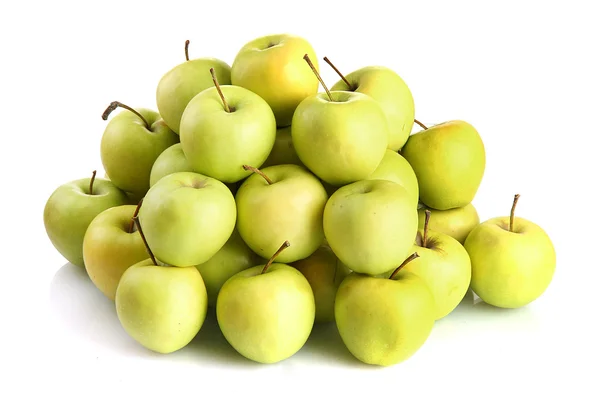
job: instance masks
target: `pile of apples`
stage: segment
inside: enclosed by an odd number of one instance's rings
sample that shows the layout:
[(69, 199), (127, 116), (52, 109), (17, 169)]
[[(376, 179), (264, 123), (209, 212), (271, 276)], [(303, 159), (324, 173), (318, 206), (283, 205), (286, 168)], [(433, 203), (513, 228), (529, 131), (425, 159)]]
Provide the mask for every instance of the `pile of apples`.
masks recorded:
[[(482, 221), (471, 203), (483, 178), (486, 161), (485, 147), (477, 130), (467, 122), (456, 120), (427, 127), (416, 120), (412, 93), (401, 77), (389, 68), (370, 65), (345, 75), (323, 58), (341, 77), (330, 89), (322, 79), (314, 49), (304, 38), (289, 34), (260, 37), (242, 46), (231, 65), (214, 58), (190, 59), (186, 40), (184, 61), (161, 77), (156, 92), (157, 111), (113, 102), (102, 116), (105, 121), (116, 108), (124, 108), (109, 121), (101, 138), (101, 160), (107, 176), (80, 179), (62, 185), (51, 194), (44, 209), (44, 226), (53, 245), (70, 262), (85, 269), (96, 288), (115, 303), (115, 310), (125, 331), (141, 345), (158, 353), (170, 353), (185, 347), (199, 332), (211, 307), (225, 338), (240, 355), (261, 363), (274, 363), (289, 358), (304, 346), (315, 324), (334, 322), (347, 349), (364, 364), (393, 365), (408, 359), (424, 345), (436, 322), (453, 311), (470, 289), (485, 302), (501, 308), (519, 308), (537, 299), (551, 283), (557, 259), (550, 237), (535, 223), (515, 216), (516, 194), (510, 215)], [(423, 129), (412, 133), (414, 122)]]

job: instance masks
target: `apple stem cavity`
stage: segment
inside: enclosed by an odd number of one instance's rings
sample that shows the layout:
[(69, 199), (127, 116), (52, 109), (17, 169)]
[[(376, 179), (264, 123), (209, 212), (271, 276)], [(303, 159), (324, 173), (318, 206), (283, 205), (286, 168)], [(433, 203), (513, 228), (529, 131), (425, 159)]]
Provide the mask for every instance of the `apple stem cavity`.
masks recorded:
[(416, 119), (414, 119), (414, 122), (422, 128), (422, 129), (427, 130), (428, 128), (428, 127), (418, 120)]
[(404, 260), (400, 266), (394, 270), (392, 274), (390, 275), (389, 279), (393, 279), (398, 272), (406, 265), (410, 262), (419, 257), (418, 253), (416, 252), (412, 254), (408, 257), (408, 258)]
[(89, 187), (89, 194), (92, 195), (93, 195), (93, 187), (97, 171), (95, 169), (92, 174), (92, 176), (90, 180)]
[(427, 246), (427, 239), (428, 227), (430, 218), (430, 214), (431, 214), (430, 210), (425, 210), (425, 218), (423, 231), (422, 244), (421, 248), (422, 247), (426, 248)]
[(150, 257), (152, 261), (155, 266), (158, 266), (158, 264), (155, 257), (150, 248), (143, 233), (139, 220), (139, 216), (137, 215), (132, 219), (134, 220), (141, 237), (143, 242)]
[(226, 112), (231, 113), (231, 109), (226, 101), (226, 100), (218, 82), (214, 69), (211, 66), (210, 71), (211, 75), (215, 86), (222, 101)]
[(334, 101), (328, 88), (325, 84), (322, 78), (314, 65), (307, 54), (305, 54), (303, 58), (308, 64), (311, 69), (325, 90), (330, 100), (330, 101)]
[(350, 90), (355, 90), (348, 80), (346, 78), (339, 70), (328, 58), (329, 57), (324, 57), (323, 60), (337, 73)]
[(129, 233), (133, 233), (134, 232), (135, 220), (138, 214), (143, 201), (143, 197), (138, 203), (131, 220), (130, 223), (128, 231)]
[(130, 111), (139, 117), (144, 123), (147, 129), (150, 130), (150, 126), (146, 119), (137, 111), (134, 109), (122, 103), (117, 101), (114, 101), (110, 103), (110, 104), (103, 113), (102, 116), (102, 120), (107, 120), (108, 116), (117, 108), (120, 107)]
[(248, 165), (243, 165), (243, 169), (247, 171), (251, 171), (259, 175), (270, 185), (274, 184), (273, 183), (273, 181), (263, 172), (256, 168)]
[(277, 256), (284, 250), (290, 246), (290, 242), (286, 240), (279, 248), (275, 253), (268, 261), (263, 268), (260, 274), (264, 274), (270, 266), (274, 261)]
[(515, 194), (514, 198), (513, 203), (510, 214), (509, 231), (512, 232), (514, 232), (514, 216), (517, 203), (520, 197), (520, 194)]
[(190, 41), (188, 40), (185, 41), (185, 46), (184, 51), (185, 49), (185, 55), (186, 61), (187, 61), (191, 60), (189, 58), (189, 54), (188, 50)]

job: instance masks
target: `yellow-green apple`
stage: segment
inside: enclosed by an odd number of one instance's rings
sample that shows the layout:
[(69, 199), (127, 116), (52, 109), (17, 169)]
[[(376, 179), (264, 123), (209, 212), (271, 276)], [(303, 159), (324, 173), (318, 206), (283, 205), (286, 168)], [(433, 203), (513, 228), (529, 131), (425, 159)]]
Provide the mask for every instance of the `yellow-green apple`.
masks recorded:
[(183, 151), (181, 143), (177, 143), (164, 150), (155, 161), (151, 170), (150, 177), (150, 188), (163, 177), (172, 173), (179, 172), (194, 172), (190, 164), (187, 160)]
[[(440, 210), (430, 209), (430, 214), (429, 228), (434, 231), (447, 234), (451, 236), (462, 244), (472, 229), (480, 223), (479, 214), (471, 202), (467, 206), (444, 210)], [(425, 218), (425, 207), (418, 210), (419, 216), (419, 228), (423, 229)]]
[(379, 165), (371, 175), (366, 179), (386, 179), (397, 183), (403, 186), (410, 194), (414, 201), (415, 207), (417, 207), (419, 199), (419, 190), (417, 178), (410, 164), (398, 152), (388, 149)]
[(274, 165), (290, 164), (303, 165), (295, 151), (292, 140), (291, 133), (291, 126), (277, 129), (275, 142), (270, 154), (265, 162), (260, 166), (263, 168)]

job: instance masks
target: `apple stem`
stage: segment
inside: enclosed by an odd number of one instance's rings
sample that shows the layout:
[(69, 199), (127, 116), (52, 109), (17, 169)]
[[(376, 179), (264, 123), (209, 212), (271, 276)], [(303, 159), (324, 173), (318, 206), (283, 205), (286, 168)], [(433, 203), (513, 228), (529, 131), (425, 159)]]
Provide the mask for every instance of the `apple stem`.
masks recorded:
[(314, 65), (307, 54), (305, 54), (303, 58), (308, 64), (311, 69), (325, 90), (330, 100), (330, 101), (334, 101), (329, 90), (325, 84), (322, 78)]
[(254, 167), (247, 165), (243, 165), (243, 169), (247, 171), (251, 171), (259, 175), (263, 178), (264, 178), (266, 182), (270, 185), (274, 183), (273, 182), (268, 176), (258, 169)]
[(423, 124), (423, 123), (416, 119), (414, 119), (414, 122), (422, 128), (422, 129), (426, 130), (429, 128)]
[(92, 195), (93, 195), (93, 186), (95, 179), (97, 171), (95, 169), (92, 174), (92, 176), (90, 180), (89, 187), (89, 194)]
[(422, 247), (426, 248), (427, 246), (427, 238), (428, 228), (430, 217), (431, 211), (426, 209), (425, 212), (425, 218), (423, 231), (422, 244), (421, 248)]
[(512, 232), (513, 232), (514, 222), (514, 216), (517, 203), (520, 197), (520, 194), (516, 194), (514, 197), (513, 204), (511, 209), (509, 227), (509, 231)]
[(116, 108), (120, 107), (128, 110), (137, 115), (143, 121), (145, 125), (148, 130), (150, 129), (150, 126), (146, 119), (137, 111), (134, 109), (122, 103), (117, 101), (114, 101), (110, 103), (110, 104), (102, 114), (102, 119), (106, 121), (108, 117)]
[(155, 266), (158, 266), (158, 264), (153, 253), (152, 252), (147, 242), (144, 234), (143, 233), (139, 220), (139, 216), (137, 214), (133, 219), (135, 222), (138, 230), (148, 253), (149, 254), (152, 261)]
[(348, 87), (351, 91), (353, 89), (351, 84), (350, 83), (346, 78), (335, 66), (328, 58), (329, 57), (323, 57), (324, 61), (338, 74)]
[(394, 270), (394, 272), (390, 275), (389, 279), (393, 279), (398, 272), (406, 265), (413, 260), (419, 257), (418, 253), (416, 252), (412, 254), (408, 257), (408, 258), (404, 260), (400, 266)]
[(230, 113), (232, 111), (227, 103), (223, 93), (222, 92), (215, 73), (214, 68), (211, 67), (210, 70), (211, 75), (215, 86), (222, 101), (226, 112)]
[(131, 220), (130, 222), (129, 229), (129, 233), (133, 233), (134, 226), (136, 217), (137, 217), (138, 213), (143, 201), (143, 197), (138, 203)]
[(189, 54), (188, 50), (190, 41), (188, 40), (186, 40), (185, 43), (185, 55), (186, 61), (189, 61)]
[(275, 253), (268, 261), (263, 268), (260, 274), (264, 274), (272, 263), (273, 263), (276, 257), (284, 250), (290, 246), (290, 242), (286, 240), (279, 248)]

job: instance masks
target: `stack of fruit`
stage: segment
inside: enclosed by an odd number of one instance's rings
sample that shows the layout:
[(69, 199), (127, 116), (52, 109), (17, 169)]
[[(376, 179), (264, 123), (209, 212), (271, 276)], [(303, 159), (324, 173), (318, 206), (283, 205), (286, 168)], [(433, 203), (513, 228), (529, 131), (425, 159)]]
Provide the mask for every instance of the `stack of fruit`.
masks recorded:
[[(62, 185), (48, 198), (43, 219), (51, 242), (68, 261), (85, 269), (98, 290), (115, 302), (116, 313), (125, 331), (141, 345), (164, 354), (184, 348), (201, 330), (209, 307), (214, 308), (223, 337), (243, 356), (261, 363), (274, 363), (290, 357), (303, 347), (316, 323), (335, 323), (345, 345), (356, 358), (368, 364), (393, 365), (409, 358), (426, 342), (436, 322), (454, 310), (470, 288), (484, 301), (497, 307), (516, 308), (532, 302), (547, 289), (556, 267), (553, 243), (539, 226), (515, 215), (516, 195), (510, 215), (481, 222), (472, 202), (483, 178), (486, 159), (483, 141), (475, 128), (465, 121), (450, 121), (427, 128), (415, 120), (413, 96), (402, 78), (388, 67), (368, 66), (343, 76), (325, 56), (325, 60), (342, 78), (329, 89), (321, 77), (314, 48), (302, 37), (284, 34), (259, 38), (244, 45), (231, 65), (214, 58), (189, 59), (186, 41), (186, 61), (167, 72), (157, 84), (157, 111), (112, 102), (102, 117), (106, 120), (117, 107), (125, 109), (109, 121), (101, 139), (101, 157), (106, 177), (81, 179)], [(412, 135), (414, 121), (424, 129)]]

